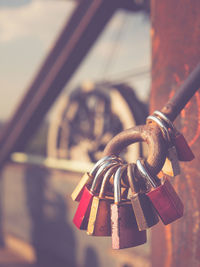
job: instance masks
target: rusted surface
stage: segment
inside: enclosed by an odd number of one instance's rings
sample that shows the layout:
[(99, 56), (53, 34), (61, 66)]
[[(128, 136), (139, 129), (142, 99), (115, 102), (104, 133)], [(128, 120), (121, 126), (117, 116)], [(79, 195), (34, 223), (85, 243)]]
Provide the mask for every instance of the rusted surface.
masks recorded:
[[(171, 0), (166, 1), (152, 0), (152, 50), (153, 54), (152, 69), (151, 112), (162, 107), (172, 96), (188, 75), (198, 64), (200, 51), (199, 41), (200, 31), (200, 18), (199, 16), (200, 4), (199, 0), (175, 2)], [(181, 164), (181, 175), (176, 177), (173, 181), (175, 188), (178, 192), (185, 206), (184, 217), (169, 226), (158, 225), (153, 229), (152, 242), (152, 267), (158, 267), (180, 266), (182, 267), (191, 266), (193, 267), (200, 266), (200, 243), (199, 239), (200, 233), (200, 196), (199, 192), (200, 186), (200, 168), (199, 164), (200, 152), (200, 93), (198, 90), (175, 121), (176, 126), (185, 136), (196, 157), (192, 162)]]

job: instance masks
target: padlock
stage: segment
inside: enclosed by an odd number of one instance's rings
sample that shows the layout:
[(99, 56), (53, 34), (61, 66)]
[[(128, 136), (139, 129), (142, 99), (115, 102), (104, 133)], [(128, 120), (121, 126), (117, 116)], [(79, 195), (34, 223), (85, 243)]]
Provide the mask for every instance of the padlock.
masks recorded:
[(99, 195), (93, 197), (92, 202), (90, 213), (87, 230), (87, 234), (97, 236), (111, 236), (111, 231), (110, 206), (114, 201), (114, 199), (105, 195), (106, 187), (108, 183), (110, 178), (119, 166), (119, 164), (117, 164), (109, 169), (106, 173), (103, 178)]
[(176, 150), (176, 148), (173, 143), (171, 137), (170, 132), (169, 132), (167, 127), (164, 122), (160, 119), (154, 116), (148, 116), (147, 119), (147, 121), (154, 121), (160, 128), (166, 141), (168, 145), (167, 157), (164, 165), (162, 169), (164, 173), (170, 176), (176, 176), (180, 174), (180, 167)]
[(183, 134), (176, 130), (174, 134), (174, 142), (177, 152), (178, 159), (181, 161), (192, 161), (195, 157), (185, 138), (183, 135)]
[(146, 230), (142, 231), (139, 231), (136, 221), (135, 217), (130, 200), (126, 200), (126, 201), (121, 200), (120, 184), (120, 180), (124, 170), (123, 167), (120, 166), (114, 175), (114, 204), (111, 205), (111, 214), (112, 236), (112, 248), (115, 249), (119, 249), (132, 247), (140, 245), (145, 243), (146, 241)]
[(171, 130), (173, 134), (173, 141), (177, 151), (177, 154), (179, 161), (189, 161), (193, 160), (195, 156), (194, 155), (185, 138), (182, 133), (180, 133), (169, 119), (166, 115), (159, 111), (154, 111), (154, 113), (153, 114), (157, 116), (166, 122), (168, 126)]
[(146, 193), (164, 224), (166, 225), (182, 217), (183, 216), (184, 208), (183, 204), (180, 198), (169, 181), (165, 175), (161, 180), (156, 177), (152, 177), (146, 170), (144, 160), (142, 160), (138, 159), (136, 163), (138, 172), (151, 186), (151, 190)]
[[(134, 164), (128, 164), (127, 171), (128, 179), (132, 194), (130, 198), (138, 227), (140, 231), (144, 230), (153, 226), (159, 222), (159, 219), (153, 206), (147, 195), (145, 193), (141, 187), (141, 182), (136, 180), (135, 173), (135, 169), (136, 165)], [(139, 178), (142, 179), (144, 178)]]
[(80, 180), (78, 184), (74, 190), (71, 195), (71, 198), (75, 201), (80, 201), (84, 188), (87, 184), (87, 186), (91, 186), (93, 179), (98, 169), (101, 165), (102, 164), (106, 161), (114, 159), (113, 160), (119, 161), (117, 157), (113, 155), (109, 155), (111, 156), (106, 156), (102, 158), (98, 161), (97, 162), (94, 166), (92, 170), (88, 173), (88, 172), (84, 174), (82, 178)]
[(162, 170), (165, 174), (170, 176), (172, 177), (176, 176), (180, 174), (180, 166), (178, 160), (177, 152), (175, 146), (171, 145), (173, 146), (169, 146), (168, 149), (167, 157), (163, 167)]
[(98, 185), (101, 181), (101, 179), (103, 175), (107, 170), (108, 169), (114, 165), (118, 164), (117, 163), (116, 161), (111, 160), (109, 161), (104, 162), (98, 170), (95, 176), (92, 184), (90, 189), (86, 186), (85, 186), (77, 209), (73, 219), (73, 222), (77, 227), (78, 228), (82, 230), (86, 230), (87, 228), (90, 211), (93, 197), (96, 192)]

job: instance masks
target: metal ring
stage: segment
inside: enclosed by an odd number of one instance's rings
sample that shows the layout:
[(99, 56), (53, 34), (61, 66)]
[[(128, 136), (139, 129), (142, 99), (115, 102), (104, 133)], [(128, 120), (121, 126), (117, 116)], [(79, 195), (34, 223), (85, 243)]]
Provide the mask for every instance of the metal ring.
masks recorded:
[(156, 117), (152, 115), (147, 117), (147, 121), (151, 120), (158, 124), (158, 125), (160, 128), (164, 136), (165, 140), (169, 143), (171, 142), (171, 138), (169, 132), (167, 128), (164, 124), (163, 121)]
[(150, 176), (150, 175), (145, 168), (141, 162), (141, 161), (139, 158), (136, 162), (136, 165), (139, 172), (141, 176), (147, 180), (147, 182), (151, 184), (154, 188), (158, 186), (156, 182), (155, 182), (153, 177)]
[(146, 125), (139, 125), (123, 131), (111, 139), (104, 149), (104, 155), (115, 155), (119, 156), (123, 149), (124, 149), (128, 146), (137, 142), (147, 142), (148, 146), (149, 153), (145, 164), (148, 171), (153, 175), (157, 175), (162, 168), (165, 161), (168, 145), (163, 136), (162, 132), (157, 124), (148, 124)]
[(157, 111), (154, 111), (153, 115), (156, 115), (165, 121), (168, 125), (168, 127), (172, 129), (173, 131), (175, 127), (174, 126), (170, 119), (164, 114), (162, 112), (155, 110)]

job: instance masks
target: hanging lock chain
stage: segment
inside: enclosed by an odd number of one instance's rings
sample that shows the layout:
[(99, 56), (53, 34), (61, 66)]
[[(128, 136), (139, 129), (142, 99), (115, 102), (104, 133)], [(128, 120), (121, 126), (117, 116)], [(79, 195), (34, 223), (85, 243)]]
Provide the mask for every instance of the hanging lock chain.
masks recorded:
[[(80, 201), (73, 220), (74, 224), (80, 229), (87, 230), (88, 235), (105, 236), (112, 236), (112, 247), (115, 249), (125, 248), (146, 243), (146, 229), (155, 225), (158, 221), (158, 214), (164, 224), (166, 225), (182, 217), (184, 209), (183, 204), (180, 198), (169, 181), (167, 175), (175, 176), (180, 173), (179, 161), (191, 161), (194, 156), (184, 137), (175, 127), (173, 122), (184, 107), (200, 86), (200, 63), (193, 72), (188, 77), (177, 92), (175, 94), (160, 111), (155, 111), (152, 115), (148, 117), (146, 125), (136, 126), (121, 132), (109, 141), (104, 150), (104, 157), (96, 163), (92, 170), (84, 175), (72, 194), (72, 200)], [(148, 146), (148, 154), (147, 159), (137, 159), (136, 164), (124, 162), (119, 156), (122, 150), (128, 146), (137, 142), (146, 142)], [(108, 188), (111, 183), (113, 191), (108, 197)], [(131, 188), (131, 196), (127, 198), (127, 190)], [(169, 172), (169, 166), (165, 167), (167, 160), (171, 165), (171, 169)], [(163, 168), (163, 178), (157, 176)]]

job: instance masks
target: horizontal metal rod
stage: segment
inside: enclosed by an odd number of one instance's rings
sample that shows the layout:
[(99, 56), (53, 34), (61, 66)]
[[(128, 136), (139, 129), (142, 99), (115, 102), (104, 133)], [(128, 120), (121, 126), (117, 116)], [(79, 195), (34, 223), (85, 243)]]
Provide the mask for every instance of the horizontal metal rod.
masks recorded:
[(45, 167), (47, 168), (56, 169), (81, 173), (89, 172), (93, 167), (94, 165), (93, 163), (80, 161), (68, 160), (52, 158), (48, 158), (40, 156), (22, 153), (16, 152), (11, 154), (11, 161), (16, 163), (27, 164), (31, 164)]
[(175, 94), (167, 103), (162, 109), (161, 112), (165, 114), (172, 121), (174, 121), (176, 117), (180, 114), (181, 111), (199, 88), (200, 88), (200, 64), (198, 64), (196, 68), (192, 71), (184, 82), (181, 86), (176, 92)]
[(132, 11), (136, 11), (142, 9), (142, 5), (137, 5), (131, 0), (82, 0), (77, 3), (77, 6), (69, 19), (64, 26), (63, 30), (45, 60), (33, 81), (27, 90), (26, 94), (24, 95), (10, 120), (6, 125), (0, 135), (0, 169), (5, 161), (9, 159), (10, 154), (14, 151), (22, 151), (27, 143), (36, 131), (44, 118), (45, 115), (54, 102), (71, 78), (93, 45), (116, 10), (120, 8), (126, 9)]
[(66, 84), (70, 79), (104, 28), (106, 24), (112, 16), (114, 12), (118, 7), (118, 1), (112, 0), (81, 0), (71, 17), (64, 27), (62, 32), (51, 51), (44, 62), (42, 66), (13, 115), (10, 121), (4, 129), (0, 137), (0, 168), (5, 161), (9, 159), (10, 153), (14, 151), (22, 151), (27, 142), (36, 130), (49, 109)]

